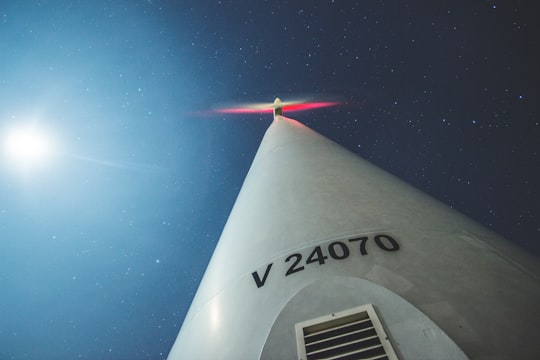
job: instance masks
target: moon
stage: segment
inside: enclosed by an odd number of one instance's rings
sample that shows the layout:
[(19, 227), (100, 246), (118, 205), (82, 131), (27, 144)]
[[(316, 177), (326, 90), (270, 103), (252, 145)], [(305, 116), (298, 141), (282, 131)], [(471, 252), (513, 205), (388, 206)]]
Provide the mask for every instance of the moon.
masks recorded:
[(3, 154), (6, 161), (10, 166), (19, 170), (28, 171), (43, 167), (51, 161), (55, 151), (55, 144), (51, 135), (45, 130), (34, 124), (21, 124), (7, 128), (3, 136)]

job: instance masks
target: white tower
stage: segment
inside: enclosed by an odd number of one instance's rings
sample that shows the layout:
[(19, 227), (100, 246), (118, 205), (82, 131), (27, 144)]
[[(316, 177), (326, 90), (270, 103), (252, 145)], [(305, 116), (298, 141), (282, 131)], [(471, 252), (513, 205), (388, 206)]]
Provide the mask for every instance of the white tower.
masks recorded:
[(264, 137), (168, 359), (358, 359), (540, 359), (540, 261), (513, 246), (497, 235), (297, 122), (281, 116), (281, 106), (277, 106), (275, 118)]

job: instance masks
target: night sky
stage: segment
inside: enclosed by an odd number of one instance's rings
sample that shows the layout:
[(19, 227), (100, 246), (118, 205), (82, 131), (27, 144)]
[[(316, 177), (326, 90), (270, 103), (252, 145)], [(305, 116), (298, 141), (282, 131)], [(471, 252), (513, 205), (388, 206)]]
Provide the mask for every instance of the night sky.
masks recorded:
[[(324, 100), (340, 95), (346, 102), (338, 107), (295, 113), (294, 118), (497, 232), (532, 253), (540, 254), (539, 184), (540, 180), (540, 102), (539, 7), (537, 0), (365, 1), (159, 1), (28, 1), (0, 1), (0, 179), (0, 359), (164, 359), (169, 352), (265, 130), (271, 122), (271, 115), (222, 115), (206, 111), (221, 103), (284, 100), (304, 94)], [(48, 140), (29, 158), (12, 151), (13, 131), (31, 128), (36, 137), (22, 149)]]

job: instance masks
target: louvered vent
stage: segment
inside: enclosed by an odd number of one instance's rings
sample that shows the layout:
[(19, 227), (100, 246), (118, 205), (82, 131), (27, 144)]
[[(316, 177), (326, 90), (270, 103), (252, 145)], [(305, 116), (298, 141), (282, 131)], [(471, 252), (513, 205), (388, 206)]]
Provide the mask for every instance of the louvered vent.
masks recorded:
[(394, 360), (398, 359), (372, 305), (366, 305), (296, 324), (296, 331), (299, 359), (303, 360), (326, 359), (335, 359), (346, 360), (353, 359)]

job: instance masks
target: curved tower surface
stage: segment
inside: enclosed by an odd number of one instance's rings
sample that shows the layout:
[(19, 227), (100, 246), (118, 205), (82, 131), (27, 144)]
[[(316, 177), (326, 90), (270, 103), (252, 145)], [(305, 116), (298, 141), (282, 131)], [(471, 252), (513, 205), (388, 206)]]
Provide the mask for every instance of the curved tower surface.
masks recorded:
[(539, 261), (487, 229), (297, 122), (277, 114), (263, 139), (168, 359), (358, 359), (540, 359), (540, 268)]

